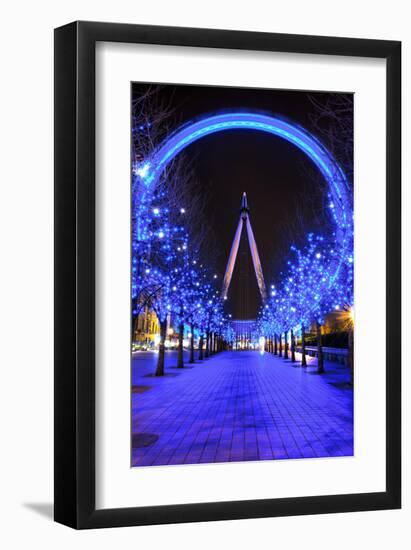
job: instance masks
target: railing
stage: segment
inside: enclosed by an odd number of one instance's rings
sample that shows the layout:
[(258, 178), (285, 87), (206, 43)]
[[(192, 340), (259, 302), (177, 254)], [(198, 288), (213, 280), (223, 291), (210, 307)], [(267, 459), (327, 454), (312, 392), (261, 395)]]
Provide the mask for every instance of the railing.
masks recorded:
[[(326, 361), (337, 362), (348, 366), (349, 350), (345, 348), (322, 347), (323, 356)], [(317, 347), (307, 346), (305, 348), (306, 355), (313, 357), (317, 357)], [(297, 352), (301, 353), (302, 349), (300, 345), (295, 348)]]

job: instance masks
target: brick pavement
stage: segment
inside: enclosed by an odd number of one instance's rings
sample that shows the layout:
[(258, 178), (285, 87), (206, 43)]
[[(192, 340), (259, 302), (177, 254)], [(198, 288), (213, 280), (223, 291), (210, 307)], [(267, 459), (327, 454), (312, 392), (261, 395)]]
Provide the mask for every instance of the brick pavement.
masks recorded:
[(348, 369), (341, 365), (325, 363), (326, 375), (315, 375), (315, 360), (310, 358), (306, 369), (267, 353), (244, 351), (240, 352), (224, 352), (184, 369), (175, 369), (176, 355), (172, 351), (166, 354), (166, 376), (162, 378), (149, 376), (154, 371), (156, 356), (151, 352), (135, 354), (133, 359), (132, 382), (132, 425), (133, 435), (132, 466), (250, 461), (276, 459), (348, 456), (353, 455), (353, 390), (348, 386), (349, 376)]

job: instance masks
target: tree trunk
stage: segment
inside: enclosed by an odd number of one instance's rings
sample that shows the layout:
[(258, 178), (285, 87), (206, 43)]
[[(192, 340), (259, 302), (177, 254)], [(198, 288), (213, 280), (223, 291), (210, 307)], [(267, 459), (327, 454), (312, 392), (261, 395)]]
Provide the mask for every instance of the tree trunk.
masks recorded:
[(317, 372), (320, 373), (324, 373), (324, 361), (323, 356), (322, 341), (322, 337), (321, 326), (317, 320), (316, 322), (316, 326), (317, 346), (318, 368)]
[(133, 332), (132, 343), (136, 342), (137, 341), (138, 329), (138, 324), (139, 316), (138, 314), (135, 318), (133, 325)]
[(289, 352), (288, 339), (288, 331), (285, 331), (284, 336), (284, 359), (288, 359), (289, 357), (288, 350)]
[(178, 350), (178, 368), (183, 368), (184, 366), (183, 342), (184, 332), (184, 323), (180, 323), (179, 325)]
[(203, 360), (203, 333), (201, 333), (199, 341), (199, 349), (198, 358), (199, 360)]
[(279, 333), (278, 338), (278, 353), (279, 357), (282, 357), (282, 335), (283, 334)]
[(167, 327), (167, 317), (164, 321), (160, 321), (160, 334), (159, 351), (156, 371), (155, 376), (164, 376), (165, 350), (165, 343)]
[(274, 334), (274, 355), (277, 355), (278, 351), (277, 342), (277, 334)]
[(292, 328), (291, 330), (291, 361), (294, 362), (296, 361), (295, 356), (295, 341), (294, 332)]
[(205, 358), (207, 358), (209, 357), (210, 339), (210, 334), (208, 330), (206, 333), (206, 343)]
[(191, 331), (190, 346), (190, 350), (189, 363), (194, 363), (194, 326), (192, 322), (191, 324)]
[(301, 365), (304, 367), (308, 366), (307, 365), (305, 349), (305, 328), (304, 323), (301, 328), (301, 333), (302, 343), (301, 341), (302, 352)]
[(350, 328), (348, 332), (348, 362), (350, 371), (351, 383), (353, 386), (354, 384), (354, 333), (352, 328)]

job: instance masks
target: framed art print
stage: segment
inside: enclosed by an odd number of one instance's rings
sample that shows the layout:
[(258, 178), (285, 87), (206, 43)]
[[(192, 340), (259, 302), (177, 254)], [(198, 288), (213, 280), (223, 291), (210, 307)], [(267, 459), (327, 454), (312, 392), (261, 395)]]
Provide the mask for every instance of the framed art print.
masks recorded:
[(75, 22), (55, 30), (55, 520), (76, 528), (88, 528), (400, 508), (401, 451), (400, 438), (400, 99), (401, 51), (399, 42), (84, 22)]

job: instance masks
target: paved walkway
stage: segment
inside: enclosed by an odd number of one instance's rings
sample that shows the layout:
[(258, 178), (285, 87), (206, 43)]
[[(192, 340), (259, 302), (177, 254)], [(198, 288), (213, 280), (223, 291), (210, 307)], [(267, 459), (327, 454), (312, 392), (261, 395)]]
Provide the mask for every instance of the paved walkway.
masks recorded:
[(176, 355), (172, 351), (166, 354), (166, 377), (160, 378), (151, 376), (155, 369), (156, 355), (152, 352), (141, 352), (134, 355), (132, 377), (132, 466), (204, 463), (276, 459), (348, 456), (353, 454), (353, 393), (348, 384), (349, 378), (348, 368), (335, 364), (325, 363), (326, 375), (315, 375), (315, 360), (310, 358), (310, 366), (306, 369), (267, 353), (250, 352), (224, 352), (184, 369), (175, 369)]

